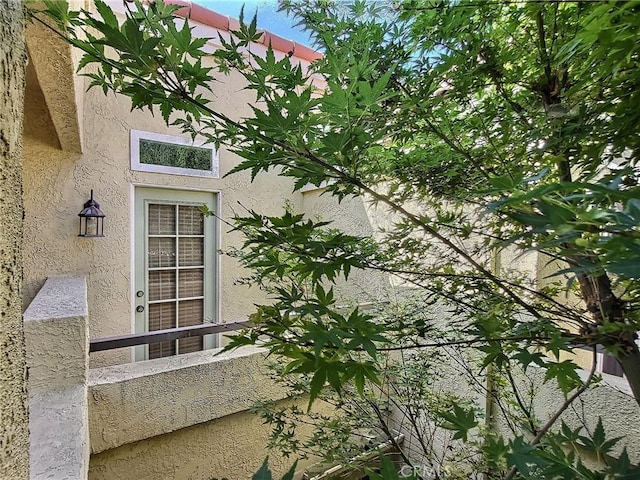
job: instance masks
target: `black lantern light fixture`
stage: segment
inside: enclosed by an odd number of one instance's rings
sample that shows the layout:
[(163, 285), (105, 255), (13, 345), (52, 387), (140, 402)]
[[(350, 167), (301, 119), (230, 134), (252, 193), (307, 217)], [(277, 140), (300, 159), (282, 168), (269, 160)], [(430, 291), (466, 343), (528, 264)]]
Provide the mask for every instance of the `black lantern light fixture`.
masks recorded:
[(79, 226), (79, 237), (104, 237), (103, 229), (104, 227), (104, 220), (105, 214), (100, 209), (100, 205), (93, 199), (93, 190), (91, 190), (91, 199), (85, 203), (82, 211), (78, 214), (80, 223)]

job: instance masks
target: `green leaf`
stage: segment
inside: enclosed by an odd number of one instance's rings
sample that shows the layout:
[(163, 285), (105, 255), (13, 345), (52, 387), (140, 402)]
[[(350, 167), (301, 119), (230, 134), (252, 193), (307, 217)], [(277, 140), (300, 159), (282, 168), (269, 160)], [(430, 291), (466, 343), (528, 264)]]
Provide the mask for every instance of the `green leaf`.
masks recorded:
[(459, 439), (467, 441), (469, 431), (478, 425), (473, 409), (465, 409), (458, 405), (453, 405), (453, 411), (444, 411), (440, 414), (445, 421), (442, 426), (445, 428), (456, 431), (452, 439)]
[(546, 345), (546, 349), (550, 352), (555, 356), (556, 360), (559, 360), (561, 351), (569, 352), (572, 351), (569, 345), (570, 339), (567, 337), (563, 337), (561, 333), (556, 331), (552, 334), (551, 338)]
[(269, 468), (268, 463), (268, 458), (267, 456), (264, 460), (262, 465), (258, 471), (252, 476), (252, 480), (273, 480), (272, 474)]
[(405, 472), (398, 472), (397, 468), (391, 460), (386, 455), (382, 454), (380, 456), (380, 465), (379, 469), (375, 469), (369, 466), (365, 466), (365, 472), (370, 480), (395, 480), (406, 479), (413, 480), (417, 478), (417, 474), (416, 471), (412, 471), (410, 475), (406, 475)]
[(523, 437), (517, 437), (509, 442), (509, 447), (510, 451), (506, 456), (508, 464), (517, 468), (521, 475), (527, 476), (531, 470), (531, 466), (539, 462), (539, 461), (534, 454), (535, 450), (535, 447), (524, 441)]
[(115, 29), (119, 28), (118, 27), (118, 22), (117, 18), (109, 6), (102, 0), (95, 0), (94, 4), (98, 12), (104, 21), (106, 25), (107, 25)]
[(547, 217), (554, 226), (559, 226), (575, 220), (575, 213), (569, 206), (557, 201), (546, 198), (542, 198), (537, 203), (544, 216)]
[(309, 398), (309, 402), (308, 407), (310, 409), (313, 403), (319, 396), (321, 392), (324, 387), (327, 377), (327, 371), (326, 366), (322, 366), (317, 368), (313, 374), (310, 384)]
[(606, 270), (610, 272), (625, 278), (634, 279), (640, 279), (640, 258), (636, 257), (617, 262), (610, 262), (606, 264)]
[(544, 379), (545, 383), (551, 380), (555, 380), (559, 388), (565, 396), (574, 389), (580, 387), (583, 383), (581, 378), (577, 372), (579, 368), (572, 360), (565, 360), (560, 362), (551, 362), (546, 364), (546, 371)]
[(602, 417), (598, 417), (598, 421), (594, 430), (591, 436), (579, 436), (578, 439), (581, 447), (588, 451), (592, 451), (598, 454), (603, 458), (609, 455), (611, 451), (615, 446), (623, 437), (607, 438), (602, 421)]
[(293, 479), (295, 475), (298, 461), (296, 460), (289, 470), (287, 472), (282, 478), (281, 480), (293, 480)]
[(501, 191), (505, 190), (509, 190), (513, 189), (515, 185), (513, 179), (508, 174), (503, 176), (496, 177), (492, 177), (488, 180), (492, 186)]

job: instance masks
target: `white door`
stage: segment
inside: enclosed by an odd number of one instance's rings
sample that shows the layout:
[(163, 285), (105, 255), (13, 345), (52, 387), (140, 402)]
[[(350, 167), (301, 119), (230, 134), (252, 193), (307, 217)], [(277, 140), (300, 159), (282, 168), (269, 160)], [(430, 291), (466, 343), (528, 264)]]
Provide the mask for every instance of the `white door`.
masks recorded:
[[(204, 217), (199, 208), (205, 204), (211, 211), (215, 211), (216, 195), (211, 193), (163, 189), (135, 188), (135, 282), (134, 311), (136, 332), (159, 330), (217, 321), (217, 293), (216, 282), (217, 258), (215, 241), (216, 235), (215, 217)], [(215, 346), (216, 336), (209, 335), (204, 337), (194, 337), (136, 347), (135, 360), (144, 360), (197, 351)]]

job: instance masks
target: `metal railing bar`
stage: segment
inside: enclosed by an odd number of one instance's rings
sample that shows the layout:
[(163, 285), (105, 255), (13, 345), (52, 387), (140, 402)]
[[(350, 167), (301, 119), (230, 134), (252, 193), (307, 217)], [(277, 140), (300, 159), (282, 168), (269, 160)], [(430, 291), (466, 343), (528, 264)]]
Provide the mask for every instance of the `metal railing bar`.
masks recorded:
[(217, 324), (205, 323), (197, 325), (160, 330), (116, 336), (106, 337), (95, 339), (90, 341), (90, 352), (94, 352), (154, 343), (177, 340), (177, 339), (202, 336), (211, 334), (236, 331), (253, 326), (250, 322), (234, 322), (230, 323), (221, 323)]

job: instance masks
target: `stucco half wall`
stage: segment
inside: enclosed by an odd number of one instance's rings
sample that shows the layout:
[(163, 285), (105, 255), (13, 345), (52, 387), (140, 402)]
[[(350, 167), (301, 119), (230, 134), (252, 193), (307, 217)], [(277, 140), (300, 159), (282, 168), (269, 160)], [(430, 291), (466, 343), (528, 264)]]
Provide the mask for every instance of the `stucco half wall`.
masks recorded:
[(287, 401), (287, 391), (270, 379), (265, 364), (264, 351), (255, 347), (245, 347), (235, 351), (222, 353), (212, 350), (130, 364), (99, 368), (90, 371), (89, 390), (89, 419), (92, 457), (90, 463), (89, 479), (124, 479), (195, 479), (228, 478), (234, 480), (250, 479), (268, 454), (273, 471), (283, 473), (293, 464), (294, 459), (284, 459), (267, 450), (269, 431), (260, 418), (248, 411), (258, 400)]
[(30, 476), (31, 480), (58, 479), (86, 479), (89, 461), (89, 443), (87, 406), (88, 330), (87, 288), (85, 277), (50, 277), (24, 314), (24, 324), (29, 375)]
[[(295, 459), (282, 457), (266, 448), (270, 428), (264, 425), (259, 417), (249, 412), (241, 412), (236, 414), (123, 446), (91, 456), (88, 480), (206, 480), (227, 478), (231, 480), (249, 480), (260, 467), (265, 458), (269, 456), (269, 465), (276, 478), (280, 478), (294, 463)], [(304, 464), (298, 464), (299, 472), (304, 468)]]
[(235, 351), (222, 353), (212, 350), (91, 370), (89, 376), (89, 404), (91, 451), (97, 453), (126, 444), (164, 434), (247, 410), (258, 400), (277, 400), (286, 398), (286, 392), (268, 377), (265, 365), (264, 352), (257, 347), (246, 347)]

